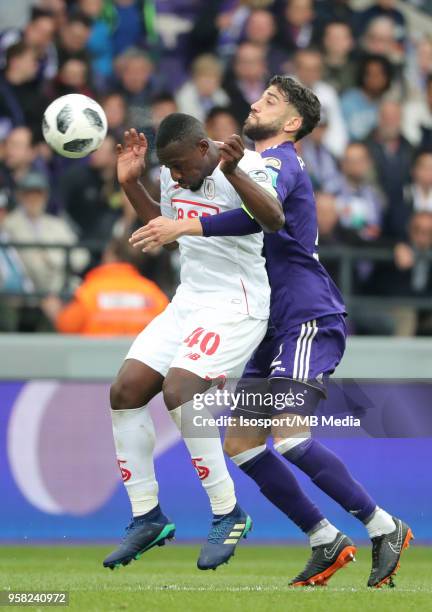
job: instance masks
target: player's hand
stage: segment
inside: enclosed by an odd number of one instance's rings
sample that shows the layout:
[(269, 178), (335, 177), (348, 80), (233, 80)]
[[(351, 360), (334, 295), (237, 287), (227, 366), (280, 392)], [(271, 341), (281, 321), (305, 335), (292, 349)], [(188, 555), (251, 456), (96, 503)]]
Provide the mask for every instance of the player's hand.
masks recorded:
[(117, 175), (120, 184), (137, 181), (142, 174), (145, 167), (145, 157), (148, 147), (147, 139), (142, 132), (139, 133), (133, 128), (124, 133), (124, 144), (117, 144), (116, 150), (117, 152)]
[(143, 252), (147, 252), (157, 247), (174, 242), (180, 236), (180, 231), (178, 221), (161, 216), (151, 220), (147, 225), (140, 228), (133, 233), (129, 240), (130, 244), (135, 248), (141, 249)]
[(245, 148), (244, 144), (240, 136), (233, 134), (224, 143), (218, 143), (221, 156), (221, 162), (219, 167), (224, 174), (230, 174), (234, 172), (239, 162), (243, 157)]

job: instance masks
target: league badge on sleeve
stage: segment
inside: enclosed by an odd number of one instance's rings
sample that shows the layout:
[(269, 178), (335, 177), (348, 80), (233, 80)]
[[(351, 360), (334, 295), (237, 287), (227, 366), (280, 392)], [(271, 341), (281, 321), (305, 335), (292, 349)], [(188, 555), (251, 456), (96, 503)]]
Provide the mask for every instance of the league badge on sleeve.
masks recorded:
[(215, 198), (215, 183), (213, 178), (209, 177), (206, 177), (204, 181), (204, 193), (207, 199), (212, 200)]

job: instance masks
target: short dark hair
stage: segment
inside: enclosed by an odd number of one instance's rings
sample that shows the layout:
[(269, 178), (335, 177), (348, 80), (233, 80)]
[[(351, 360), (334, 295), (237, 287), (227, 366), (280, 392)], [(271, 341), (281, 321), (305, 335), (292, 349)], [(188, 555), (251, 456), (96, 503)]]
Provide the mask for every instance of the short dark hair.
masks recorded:
[(8, 68), (12, 60), (25, 54), (31, 51), (34, 53), (33, 48), (23, 41), (20, 41), (16, 43), (9, 46), (6, 51), (6, 65)]
[(388, 58), (382, 55), (378, 54), (364, 54), (360, 59), (357, 68), (357, 85), (361, 88), (363, 88), (365, 83), (366, 70), (368, 65), (374, 63), (380, 64), (386, 76), (387, 83), (384, 92), (390, 88), (394, 74), (394, 70), (392, 64)]
[(71, 13), (68, 18), (65, 25), (70, 25), (74, 23), (79, 23), (83, 25), (90, 30), (93, 24), (93, 19), (81, 11), (77, 10)]
[(171, 93), (167, 92), (162, 92), (155, 95), (151, 98), (150, 104), (153, 105), (151, 106), (161, 103), (165, 103), (167, 102), (172, 103), (176, 103), (175, 98)]
[(186, 142), (196, 144), (202, 139), (207, 137), (203, 124), (199, 120), (192, 116), (182, 113), (172, 113), (163, 119), (159, 127), (156, 138), (156, 148), (160, 150), (164, 148), (169, 144), (173, 142)]
[(295, 79), (287, 76), (275, 75), (270, 79), (269, 86), (276, 86), (284, 96), (287, 102), (293, 105), (297, 110), (302, 118), (302, 124), (295, 136), (295, 141), (299, 140), (311, 132), (319, 122), (320, 118), (321, 105), (318, 98), (312, 90), (304, 86)]
[(220, 115), (230, 115), (234, 120), (235, 118), (230, 108), (231, 107), (219, 106), (215, 106), (207, 113), (206, 118), (206, 122), (211, 120)]

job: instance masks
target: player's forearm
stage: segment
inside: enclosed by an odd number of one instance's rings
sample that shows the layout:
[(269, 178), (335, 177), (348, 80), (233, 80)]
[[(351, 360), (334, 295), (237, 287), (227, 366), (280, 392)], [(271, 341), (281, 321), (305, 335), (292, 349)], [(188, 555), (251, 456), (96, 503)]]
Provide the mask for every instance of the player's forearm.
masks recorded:
[(229, 210), (219, 214), (199, 218), (202, 229), (202, 235), (206, 237), (227, 236), (239, 236), (262, 232), (262, 227), (242, 209), (237, 209)]
[(127, 181), (120, 184), (126, 194), (134, 209), (139, 219), (145, 224), (146, 224), (153, 219), (161, 215), (160, 204), (153, 199), (140, 181)]
[(283, 227), (285, 220), (282, 208), (277, 198), (250, 178), (247, 174), (237, 167), (234, 172), (225, 174), (225, 176), (240, 196), (244, 204), (261, 226), (268, 231), (277, 231)]

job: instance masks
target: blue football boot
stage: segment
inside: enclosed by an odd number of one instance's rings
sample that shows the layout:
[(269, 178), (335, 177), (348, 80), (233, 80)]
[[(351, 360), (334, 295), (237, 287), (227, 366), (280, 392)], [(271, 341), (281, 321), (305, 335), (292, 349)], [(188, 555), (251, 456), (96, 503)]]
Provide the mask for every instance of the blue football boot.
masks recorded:
[(211, 529), (208, 536), (207, 541), (202, 547), (197, 564), (198, 568), (202, 570), (212, 569), (214, 570), (220, 565), (227, 562), (234, 555), (235, 549), (241, 538), (246, 537), (252, 526), (252, 519), (236, 504), (233, 510), (228, 514), (213, 518)]
[(104, 567), (113, 569), (122, 565), (127, 565), (133, 560), (139, 559), (142, 554), (155, 546), (161, 546), (165, 544), (165, 540), (171, 540), (175, 534), (175, 526), (162, 512), (159, 505), (146, 514), (139, 517), (134, 517), (126, 529), (125, 535), (119, 547), (108, 556), (103, 562)]

